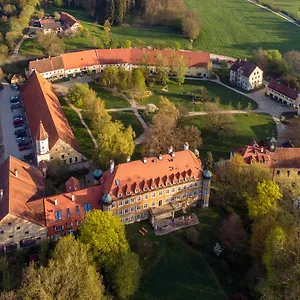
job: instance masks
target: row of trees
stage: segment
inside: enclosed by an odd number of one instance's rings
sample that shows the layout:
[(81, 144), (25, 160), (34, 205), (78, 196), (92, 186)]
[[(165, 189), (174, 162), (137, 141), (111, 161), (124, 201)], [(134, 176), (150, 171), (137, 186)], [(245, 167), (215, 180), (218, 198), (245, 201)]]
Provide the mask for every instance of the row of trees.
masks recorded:
[[(294, 203), (300, 192), (300, 181), (292, 182), (277, 185), (272, 179), (268, 169), (259, 165), (246, 165), (240, 155), (234, 155), (230, 162), (218, 165), (217, 180), (215, 184), (215, 193), (220, 205), (225, 206), (228, 211), (231, 206), (231, 212), (220, 228), (220, 236), (223, 248), (228, 255), (234, 255), (236, 262), (250, 250), (253, 261), (248, 275), (249, 293), (251, 297), (266, 299), (298, 299), (300, 294), (298, 286), (299, 274), (298, 270), (300, 262), (298, 258), (300, 246), (298, 230), (299, 222), (299, 214)], [(244, 217), (238, 216), (237, 211)], [(250, 241), (247, 237), (249, 232)]]
[(94, 152), (93, 159), (95, 163), (104, 169), (108, 169), (107, 168), (111, 159), (118, 163), (126, 161), (126, 156), (131, 156), (134, 150), (134, 143), (135, 133), (131, 126), (125, 127), (123, 123), (119, 121), (113, 121), (111, 117), (105, 109), (105, 105), (103, 101), (97, 97), (95, 91), (89, 88), (88, 84), (81, 84), (77, 83), (70, 89), (68, 97), (75, 105), (83, 108), (83, 112), (84, 118), (89, 120), (93, 134), (96, 138), (98, 146)]
[(120, 221), (119, 217), (114, 217), (109, 213), (95, 210), (87, 214), (85, 221), (80, 230), (79, 236), (77, 240), (72, 236), (61, 238), (55, 247), (49, 258), (49, 244), (43, 241), (40, 247), (40, 268), (32, 263), (24, 269), (20, 285), (14, 290), (12, 290), (12, 274), (9, 268), (6, 257), (1, 258), (0, 264), (1, 268), (0, 273), (2, 288), (6, 291), (1, 293), (0, 299), (38, 299), (42, 300), (49, 299), (61, 299), (65, 300), (70, 299), (102, 299), (108, 300), (114, 298), (121, 299), (125, 299), (129, 296), (133, 295), (137, 288), (142, 273), (138, 256), (131, 251), (126, 237), (124, 225)]

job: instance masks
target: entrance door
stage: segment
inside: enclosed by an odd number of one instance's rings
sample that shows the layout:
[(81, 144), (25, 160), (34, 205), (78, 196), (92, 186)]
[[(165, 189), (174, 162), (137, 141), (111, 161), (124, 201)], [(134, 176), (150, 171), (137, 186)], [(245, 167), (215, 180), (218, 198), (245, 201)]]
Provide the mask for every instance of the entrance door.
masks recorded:
[(158, 206), (162, 206), (162, 200), (159, 200), (158, 205)]

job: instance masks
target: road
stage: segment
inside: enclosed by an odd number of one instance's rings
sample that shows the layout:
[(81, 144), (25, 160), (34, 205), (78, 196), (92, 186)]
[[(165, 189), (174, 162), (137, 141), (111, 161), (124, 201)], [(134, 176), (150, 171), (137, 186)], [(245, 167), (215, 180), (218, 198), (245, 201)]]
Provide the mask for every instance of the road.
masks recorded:
[(15, 129), (13, 125), (13, 115), (18, 114), (25, 115), (23, 108), (17, 109), (12, 113), (10, 107), (10, 96), (18, 96), (19, 92), (11, 89), (9, 84), (4, 83), (4, 90), (0, 91), (0, 125), (3, 137), (4, 153), (0, 159), (0, 163), (6, 159), (10, 155), (15, 157), (19, 159), (22, 159), (24, 155), (32, 152), (32, 149), (27, 150), (22, 152), (20, 152), (16, 142)]

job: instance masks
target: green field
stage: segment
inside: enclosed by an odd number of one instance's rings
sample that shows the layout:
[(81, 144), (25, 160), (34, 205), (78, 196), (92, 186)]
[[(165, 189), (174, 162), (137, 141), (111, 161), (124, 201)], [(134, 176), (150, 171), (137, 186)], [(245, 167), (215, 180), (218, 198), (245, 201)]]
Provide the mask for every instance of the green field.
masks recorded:
[(187, 124), (195, 126), (199, 128), (202, 134), (202, 145), (200, 149), (201, 157), (203, 159), (205, 158), (206, 152), (211, 151), (213, 154), (216, 161), (221, 158), (228, 159), (232, 149), (244, 146), (254, 139), (258, 142), (266, 138), (277, 135), (276, 126), (271, 116), (263, 114), (248, 113), (250, 114), (238, 114), (234, 115), (236, 122), (234, 129), (229, 136), (219, 136), (218, 140), (211, 131), (207, 127), (205, 122), (206, 116), (194, 117), (188, 119)]
[(115, 120), (120, 120), (125, 126), (126, 127), (130, 125), (135, 132), (137, 137), (143, 133), (144, 131), (142, 126), (132, 111), (122, 111), (118, 112), (110, 112), (110, 114), (115, 122)]
[(150, 89), (153, 93), (153, 95), (143, 100), (141, 104), (153, 103), (157, 105), (159, 101), (159, 96), (163, 96), (168, 98), (170, 100), (177, 106), (183, 105), (190, 111), (200, 111), (204, 110), (204, 103), (193, 104), (193, 98), (192, 94), (198, 90), (200, 85), (201, 86), (205, 87), (212, 99), (219, 97), (220, 99), (220, 107), (225, 110), (232, 109), (236, 109), (239, 102), (240, 102), (243, 108), (247, 107), (249, 102), (254, 110), (257, 108), (257, 104), (252, 100), (247, 97), (240, 94), (220, 85), (216, 83), (207, 81), (191, 80), (186, 80), (184, 84), (180, 86), (173, 82), (168, 84), (169, 91), (165, 92), (161, 91), (161, 86), (157, 85)]
[(130, 107), (130, 105), (127, 100), (120, 96), (114, 94), (110, 92), (105, 89), (94, 83), (91, 83), (90, 86), (94, 91), (96, 91), (98, 97), (105, 102), (105, 107), (106, 109), (119, 108), (125, 108)]
[(271, 5), (271, 6), (285, 11), (295, 18), (299, 19), (300, 0), (263, 0), (264, 3)]
[[(244, 0), (230, 0), (226, 1), (220, 0), (186, 0), (187, 6), (196, 10), (200, 13), (201, 31), (199, 38), (194, 42), (193, 49), (208, 51), (215, 53), (229, 55), (237, 57), (250, 57), (253, 50), (261, 47), (264, 49), (277, 49), (284, 53), (291, 50), (300, 50), (300, 45), (299, 28), (277, 16)], [(147, 45), (163, 44), (166, 45), (172, 45), (174, 41), (180, 42), (182, 48), (186, 49), (190, 47), (188, 40), (183, 37), (179, 29), (158, 27), (159, 28), (142, 28), (122, 26), (112, 28), (112, 37), (115, 42), (120, 42), (127, 39), (131, 40), (135, 46), (142, 43), (140, 41)], [(99, 40), (103, 34), (102, 26), (95, 24), (93, 19), (83, 10), (64, 9), (80, 20), (83, 26), (88, 29)], [(78, 37), (64, 40), (67, 49), (72, 51), (92, 48), (91, 42), (91, 38)], [(46, 13), (53, 13), (55, 8), (45, 8)], [(293, 7), (298, 5), (293, 3)]]
[(69, 106), (66, 104), (64, 100), (60, 98), (60, 102), (63, 108), (63, 110), (73, 131), (75, 137), (79, 145), (81, 153), (88, 159), (92, 158), (93, 151), (95, 147), (94, 148), (94, 144), (85, 128), (81, 123), (79, 118), (75, 111)]
[[(169, 300), (202, 299), (208, 300), (219, 299), (232, 299), (233, 295), (239, 291), (245, 288), (246, 284), (245, 276), (248, 265), (247, 261), (243, 263), (243, 267), (237, 266), (226, 273), (220, 269), (220, 264), (224, 259), (223, 255), (218, 257), (212, 254), (212, 250), (216, 241), (219, 241), (219, 233), (218, 229), (225, 215), (223, 211), (215, 207), (211, 207), (207, 209), (193, 208), (192, 211), (196, 213), (200, 221), (199, 225), (194, 226), (200, 233), (200, 242), (199, 246), (193, 246), (188, 243), (185, 237), (186, 228), (160, 237), (155, 236), (151, 227), (148, 221), (133, 224), (126, 227), (127, 234), (132, 250), (136, 252), (140, 255), (143, 271), (143, 276), (140, 287), (135, 296), (130, 298), (130, 300), (156, 300), (160, 299)], [(141, 236), (138, 231), (142, 226), (147, 228), (148, 232), (145, 236)], [(229, 275), (232, 280), (231, 285), (227, 284)]]

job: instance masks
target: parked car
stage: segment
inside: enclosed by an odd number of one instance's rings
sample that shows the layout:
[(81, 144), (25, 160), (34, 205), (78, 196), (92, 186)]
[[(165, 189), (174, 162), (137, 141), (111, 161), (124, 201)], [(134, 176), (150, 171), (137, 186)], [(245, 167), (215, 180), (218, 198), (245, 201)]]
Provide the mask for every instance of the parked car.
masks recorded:
[(22, 124), (23, 126), (24, 122), (23, 120), (14, 120), (13, 123), (14, 125), (18, 124)]
[(13, 103), (19, 102), (20, 98), (19, 96), (13, 96), (10, 98), (10, 102)]
[(17, 137), (16, 139), (17, 143), (22, 142), (20, 141), (25, 141), (25, 138), (23, 137)]
[(23, 120), (23, 118), (20, 114), (16, 114), (15, 116), (14, 114), (14, 120)]
[(31, 143), (29, 139), (23, 139), (25, 140), (20, 140), (19, 139), (18, 144), (19, 148), (21, 146), (31, 145), (29, 144)]
[(23, 138), (27, 136), (26, 132), (22, 133), (17, 134), (16, 138), (18, 139), (19, 138)]
[(26, 131), (23, 129), (17, 129), (19, 130), (15, 130), (15, 135), (18, 135), (25, 134), (26, 137)]
[(21, 106), (22, 105), (18, 102), (16, 103), (11, 104), (11, 110), (13, 110), (17, 108), (20, 108)]
[(19, 87), (15, 84), (11, 84), (11, 88), (15, 90), (19, 90)]
[(32, 148), (31, 147), (30, 145), (25, 145), (23, 146), (19, 146), (19, 150), (22, 151)]
[(14, 127), (17, 128), (23, 127), (24, 123), (14, 123)]

